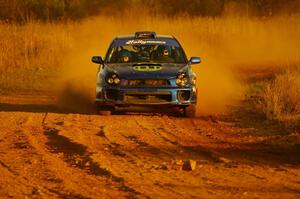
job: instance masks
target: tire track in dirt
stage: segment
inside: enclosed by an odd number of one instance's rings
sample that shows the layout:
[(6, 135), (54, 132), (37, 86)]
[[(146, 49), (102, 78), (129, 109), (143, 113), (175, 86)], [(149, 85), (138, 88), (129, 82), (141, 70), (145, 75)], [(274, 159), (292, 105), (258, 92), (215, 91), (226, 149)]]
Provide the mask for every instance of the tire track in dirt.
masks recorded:
[(154, 147), (147, 143), (141, 140), (136, 136), (132, 135), (126, 137), (128, 140), (133, 142), (138, 145), (139, 149), (143, 150), (144, 151), (149, 152), (151, 154), (156, 155), (162, 152), (163, 152), (163, 151), (155, 147)]
[[(135, 129), (135, 133), (127, 133), (123, 135), (128, 141), (136, 145), (136, 150), (139, 151), (144, 152), (147, 154), (151, 154), (155, 156), (159, 155), (168, 157), (168, 158), (172, 157), (173, 152), (167, 150), (162, 147), (158, 143), (164, 144), (162, 143), (166, 140), (162, 139), (161, 139), (160, 135), (155, 132), (152, 127), (149, 128), (150, 127), (143, 125), (148, 122), (149, 118), (153, 118), (153, 116), (130, 116), (130, 122), (132, 127), (133, 125)], [(156, 126), (156, 121), (155, 121), (151, 125), (155, 124)], [(154, 116), (155, 119), (158, 116)]]
[[(100, 126), (101, 130), (97, 134), (99, 137), (104, 138), (107, 142), (106, 146), (113, 155), (116, 155), (130, 159), (134, 156), (134, 153), (138, 152), (142, 152), (148, 154), (156, 155), (160, 154), (165, 155), (169, 155), (169, 153), (154, 146), (147, 142), (140, 139), (140, 135), (150, 134), (149, 129), (145, 128), (139, 124), (136, 120), (136, 116), (126, 116), (128, 120), (126, 122), (122, 121), (114, 121), (114, 125)], [(146, 116), (137, 116), (143, 118)]]
[(0, 165), (6, 169), (11, 173), (15, 175), (16, 177), (18, 174), (18, 173), (10, 168), (10, 167), (0, 160)]
[(101, 127), (100, 125), (100, 129), (96, 135), (97, 136), (104, 139), (107, 143), (108, 144), (104, 144), (105, 148), (104, 149), (111, 152), (112, 155), (122, 157), (126, 157), (127, 155), (122, 149), (120, 144), (110, 141), (108, 137), (106, 135), (106, 128), (103, 124)]
[[(95, 148), (91, 148), (88, 141), (90, 136), (97, 136), (100, 142), (96, 147), (101, 150), (101, 144), (104, 151), (98, 152), (97, 151), (94, 157), (98, 162), (104, 161), (103, 165), (114, 173), (124, 178), (128, 184), (133, 185), (138, 190), (142, 190), (146, 195), (157, 196), (173, 197), (181, 195), (183, 190), (179, 191), (172, 186), (168, 187), (166, 186), (160, 187), (157, 181), (162, 180), (163, 184), (167, 184), (171, 182), (177, 184), (183, 183), (183, 179), (172, 169), (170, 164), (174, 157), (174, 151), (176, 146), (171, 145), (172, 149), (164, 148), (165, 142), (154, 133), (152, 132), (152, 128), (137, 125), (136, 121), (143, 123), (151, 118), (148, 116), (137, 116), (128, 115), (124, 116), (117, 116), (105, 117), (101, 116), (94, 122), (99, 123), (98, 131), (88, 135), (83, 138), (79, 138), (77, 133), (73, 134), (74, 133), (62, 132), (73, 140), (81, 139), (80, 143), (84, 143), (84, 145), (89, 146), (89, 151), (95, 150)], [(116, 148), (126, 154), (125, 158), (113, 157), (114, 156), (120, 156), (113, 153)], [(141, 189), (141, 188), (145, 182), (150, 186), (154, 186), (152, 191), (145, 188)], [(150, 150), (156, 147), (159, 151), (159, 154), (155, 154)], [(80, 122), (76, 128), (80, 128), (85, 124)], [(69, 132), (72, 129), (66, 128), (61, 128)], [(176, 176), (170, 176), (169, 172), (174, 173)], [(157, 124), (151, 120), (152, 125)], [(168, 169), (166, 169), (166, 164), (168, 165)]]
[[(1, 150), (6, 149), (5, 156), (9, 157), (14, 156), (14, 159), (10, 159), (2, 156), (1, 159), (1, 166), (5, 167), (8, 171), (14, 175), (15, 183), (19, 185), (18, 190), (22, 190), (22, 194), (27, 197), (38, 197), (45, 194), (48, 196), (47, 189), (43, 187), (40, 182), (44, 178), (47, 173), (47, 168), (41, 167), (37, 171), (35, 166), (39, 165), (40, 166), (44, 163), (41, 155), (32, 143), (28, 131), (30, 127), (33, 123), (33, 117), (26, 115), (13, 122), (17, 124), (16, 126), (12, 125), (6, 126), (7, 132), (5, 141), (4, 145), (1, 146)], [(16, 194), (15, 191), (9, 191), (8, 196), (13, 196)], [(9, 181), (9, 177), (4, 176), (4, 181)], [(45, 175), (39, 175), (43, 173)], [(12, 121), (7, 121), (10, 123)]]
[(106, 169), (101, 167), (99, 163), (94, 162), (90, 155), (87, 151), (87, 147), (81, 144), (72, 141), (68, 138), (59, 134), (59, 130), (51, 128), (46, 128), (44, 133), (48, 140), (46, 144), (48, 146), (51, 153), (62, 153), (64, 161), (68, 163), (71, 166), (78, 168), (87, 172), (88, 174), (103, 177), (113, 182), (118, 184), (117, 189), (124, 192), (128, 193), (128, 198), (133, 198), (136, 196), (142, 196), (142, 194), (134, 189), (126, 185), (124, 178), (116, 176)]
[[(23, 192), (17, 193), (13, 190), (6, 188), (3, 190), (10, 190), (10, 194), (6, 194), (6, 196), (13, 196), (17, 195), (26, 196), (30, 198), (36, 197), (41, 198), (45, 197), (52, 198), (90, 198), (89, 196), (99, 197), (106, 196), (116, 196), (117, 194), (124, 197), (125, 194), (118, 194), (125, 191), (117, 191), (117, 188), (109, 187), (111, 183), (107, 184), (107, 179), (102, 179), (84, 176), (82, 172), (74, 172), (73, 168), (67, 168), (64, 162), (59, 159), (59, 155), (53, 155), (46, 148), (47, 137), (43, 134), (46, 121), (42, 126), (42, 114), (36, 114), (38, 117), (33, 117), (29, 114), (25, 113), (24, 117), (13, 118), (12, 123), (16, 123), (16, 125), (5, 125), (7, 129), (5, 144), (0, 146), (0, 151), (7, 151), (8, 153), (6, 158), (6, 153), (0, 155), (0, 160), (16, 174), (13, 180), (18, 184), (13, 186), (21, 185), (16, 189)], [(97, 187), (93, 186), (103, 186), (104, 192), (100, 188), (100, 193), (97, 193)], [(112, 194), (111, 193), (105, 193), (105, 190), (113, 190)], [(8, 174), (4, 181), (10, 181)], [(0, 188), (0, 198), (5, 195), (1, 195), (1, 185)], [(91, 190), (84, 190), (83, 186), (90, 189)], [(16, 157), (15, 160), (8, 157)], [(71, 174), (73, 176), (67, 176)]]
[(71, 194), (64, 192), (63, 191), (49, 188), (50, 189), (46, 189), (50, 192), (56, 195), (60, 198), (65, 199), (91, 199), (91, 197), (85, 197), (79, 194)]
[[(182, 179), (176, 175), (170, 165), (171, 161), (177, 157), (178, 153), (177, 146), (170, 140), (166, 138), (154, 129), (158, 126), (161, 126), (161, 117), (155, 116), (134, 116), (130, 118), (132, 123), (135, 123), (135, 126), (139, 128), (140, 133), (137, 135), (133, 135), (127, 136), (127, 139), (134, 142), (140, 147), (147, 148), (146, 152), (150, 152), (154, 149), (158, 153), (154, 153), (151, 159), (147, 161), (154, 162), (160, 162), (160, 165), (154, 169), (156, 170), (161, 173), (161, 183), (157, 182), (153, 183), (160, 186), (156, 189), (158, 192), (163, 191), (166, 193), (171, 193), (166, 197), (178, 197), (193, 198), (192, 194), (189, 193), (183, 194), (181, 189), (180, 191), (172, 184), (174, 183), (176, 184), (182, 182)], [(160, 172), (165, 170), (174, 174), (174, 176), (170, 175), (170, 176), (166, 173)], [(167, 175), (170, 181), (163, 183), (165, 179), (163, 180)], [(169, 145), (165, 148), (166, 144)], [(164, 118), (169, 116), (163, 116)], [(175, 121), (177, 119), (174, 117)]]
[[(32, 196), (41, 196), (45, 194), (50, 193), (53, 198), (53, 193), (56, 197), (70, 199), (76, 198), (83, 199), (87, 199), (91, 197), (86, 197), (78, 193), (74, 190), (70, 189), (64, 185), (66, 179), (61, 179), (58, 175), (57, 171), (53, 169), (53, 165), (48, 163), (50, 162), (46, 159), (47, 155), (43, 152), (45, 152), (43, 146), (39, 144), (44, 142), (43, 135), (43, 129), (48, 113), (46, 113), (43, 118), (34, 118), (38, 121), (35, 121), (31, 118), (20, 123), (23, 130), (22, 136), (24, 137), (23, 141), (26, 140), (23, 144), (23, 142), (17, 146), (21, 146), (21, 149), (33, 149), (34, 153), (38, 158), (34, 160), (37, 164), (42, 165), (40, 170), (41, 170), (40, 174), (36, 177), (43, 182), (42, 184), (34, 187), (32, 191)], [(42, 126), (36, 126), (39, 121), (41, 121)], [(49, 186), (49, 183), (53, 185)]]
[[(11, 184), (17, 190), (16, 194), (12, 188), (4, 188), (4, 191), (9, 190), (16, 196), (26, 195), (30, 198), (100, 198), (104, 196), (109, 197), (111, 192), (117, 193), (122, 197), (128, 197), (179, 198), (184, 197), (189, 198), (202, 196), (205, 198), (210, 196), (234, 198), (242, 198), (248, 192), (247, 198), (268, 196), (291, 196), (285, 198), (293, 198), (299, 195), (299, 169), (283, 165), (284, 171), (272, 168), (268, 165), (255, 165), (239, 161), (237, 166), (221, 163), (216, 165), (214, 160), (203, 161), (219, 150), (221, 157), (227, 157), (226, 152), (222, 152), (223, 148), (238, 144), (239, 138), (236, 132), (232, 132), (232, 127), (219, 121), (207, 120), (206, 118), (190, 119), (162, 115), (127, 115), (106, 117), (95, 115), (69, 114), (36, 114), (18, 113), (11, 118), (20, 118), (8, 125), (0, 124), (7, 134), (0, 132), (0, 168), (2, 175), (6, 176), (6, 181), (0, 181)], [(173, 169), (171, 160), (176, 158), (196, 160), (198, 164), (196, 170), (189, 172)], [(71, 141), (71, 146), (67, 145), (56, 148), (49, 146), (50, 140), (47, 133), (54, 132), (54, 139), (64, 140), (63, 144)], [(98, 175), (92, 172), (94, 163), (99, 167), (109, 172), (107, 176)], [(133, 189), (143, 195), (139, 195), (121, 190), (123, 182), (128, 187)], [(123, 179), (120, 183), (113, 181), (111, 175)], [(63, 147), (71, 148), (72, 154), (68, 155)], [(164, 162), (169, 167), (165, 170), (160, 167)], [(203, 151), (208, 151), (213, 154), (202, 154)], [(105, 189), (109, 191), (101, 194), (97, 194)], [(10, 161), (12, 157), (16, 157), (16, 162)], [(150, 150), (154, 149), (158, 150), (157, 154)], [(11, 114), (2, 113), (1, 117)], [(269, 155), (264, 150), (262, 155)], [(91, 191), (97, 185), (97, 190)], [(0, 185), (0, 199), (2, 189)], [(256, 189), (257, 184), (262, 185)], [(21, 171), (25, 167), (26, 172)], [(75, 147), (78, 151), (73, 152)], [(9, 172), (8, 168), (15, 173)]]
[[(138, 172), (144, 172), (145, 166), (146, 165), (152, 165), (150, 170), (148, 166), (147, 166), (146, 170), (150, 171), (153, 169), (158, 172), (162, 168), (159, 164), (153, 167), (153, 163), (154, 164), (162, 161), (158, 157), (163, 154), (167, 155), (171, 157), (170, 153), (155, 147), (144, 141), (138, 137), (137, 132), (140, 134), (150, 133), (147, 128), (140, 125), (136, 125), (136, 121), (139, 117), (141, 120), (145, 116), (124, 116), (127, 120), (126, 131), (121, 130), (116, 132), (114, 129), (106, 128), (109, 126), (101, 126), (100, 130), (97, 135), (109, 142), (113, 147), (113, 151), (111, 151), (113, 155), (119, 155), (114, 152), (116, 146), (118, 152), (121, 150), (126, 154), (126, 162), (133, 165), (132, 170), (128, 171), (123, 171), (123, 175), (129, 172), (133, 173)], [(114, 132), (115, 137), (117, 133), (119, 138), (119, 136), (126, 138), (126, 142), (120, 142), (120, 144), (115, 143), (109, 140), (110, 130), (111, 130)], [(178, 196), (182, 195), (181, 193), (171, 188), (164, 187), (163, 190)], [(136, 177), (125, 175), (124, 177), (132, 183), (134, 183), (132, 180), (137, 177), (139, 178), (135, 180), (135, 184), (141, 180), (138, 176), (134, 176)], [(124, 149), (124, 145), (129, 145), (127, 144), (134, 145), (133, 151)], [(118, 125), (119, 120), (115, 120), (113, 124)], [(156, 192), (160, 192), (162, 190), (155, 188)], [(143, 155), (147, 155), (147, 159), (143, 159)], [(146, 193), (151, 193), (151, 191), (147, 189)], [(124, 164), (120, 167), (127, 166)], [(121, 121), (123, 124), (124, 126), (124, 121)], [(158, 184), (154, 185), (158, 187)], [(151, 154), (153, 156), (148, 156)]]
[[(133, 151), (125, 151), (130, 154), (126, 158), (127, 162), (131, 159), (137, 162), (142, 163), (135, 166), (136, 171), (142, 172), (145, 176), (145, 172), (149, 172), (149, 177), (154, 179), (149, 181), (154, 184), (151, 186), (159, 186), (161, 188), (155, 187), (156, 192), (160, 192), (162, 191), (169, 196), (176, 197), (182, 196), (185, 190), (178, 190), (177, 186), (181, 186), (185, 183), (189, 184), (189, 182), (185, 182), (184, 178), (182, 178), (180, 173), (172, 168), (172, 161), (180, 157), (184, 159), (191, 157), (184, 154), (180, 154), (180, 150), (178, 148), (180, 137), (176, 136), (178, 140), (174, 140), (177, 144), (171, 144), (165, 141), (161, 136), (166, 137), (159, 132), (155, 132), (155, 128), (163, 126), (160, 121), (162, 117), (140, 116), (124, 116), (123, 120), (114, 119), (114, 126), (106, 126), (109, 128), (104, 128), (104, 132), (99, 133), (103, 136), (103, 134), (110, 136), (115, 140), (119, 137), (125, 137), (126, 141), (119, 142), (121, 146), (127, 145), (131, 143), (135, 144)], [(161, 152), (157, 155), (150, 155), (149, 151), (143, 149), (150, 146), (156, 148)], [(144, 165), (155, 165), (155, 168), (144, 170)], [(207, 158), (201, 156), (197, 153), (194, 158), (202, 160)], [(160, 183), (157, 184), (156, 180), (155, 180), (158, 174), (160, 175)], [(193, 197), (194, 195), (189, 193), (185, 193), (185, 197)], [(134, 177), (127, 176), (126, 179), (130, 178), (134, 179)], [(190, 154), (192, 153), (186, 150), (186, 154)], [(178, 119), (174, 117), (174, 121), (175, 123)], [(142, 179), (136, 179), (136, 183)], [(173, 131), (174, 134), (179, 132)], [(124, 128), (124, 124), (126, 124), (126, 128)], [(209, 161), (205, 161), (207, 165)], [(131, 173), (135, 171), (127, 171)], [(122, 125), (124, 129), (120, 128)]]
[[(154, 119), (150, 121), (136, 122), (141, 129), (147, 130), (151, 132), (161, 139), (163, 140), (163, 142), (171, 144), (174, 147), (171, 147), (175, 149), (180, 152), (185, 152), (198, 158), (204, 159), (211, 162), (218, 162), (218, 158), (214, 153), (214, 152), (204, 148), (197, 145), (196, 147), (192, 146), (188, 146), (181, 144), (182, 140), (182, 138), (178, 136), (183, 136), (188, 133), (181, 129), (180, 124), (178, 124), (182, 118), (181, 119), (177, 118), (172, 118), (172, 119), (168, 116), (164, 116), (164, 120), (159, 119), (155, 118)], [(192, 126), (189, 127), (192, 127), (188, 129), (193, 135), (195, 138), (195, 132), (199, 131)], [(184, 119), (185, 125), (189, 124), (192, 120), (188, 119)], [(151, 123), (155, 123), (156, 125), (154, 127), (150, 128), (146, 127), (151, 125)], [(187, 138), (189, 143), (190, 144), (194, 142), (194, 139), (191, 139)]]
[[(159, 155), (164, 158), (159, 161), (161, 162), (166, 161), (170, 162), (176, 159), (180, 158), (187, 159), (189, 158), (198, 160), (201, 162), (210, 162), (214, 163), (219, 162), (218, 156), (215, 155), (214, 152), (200, 146), (198, 142), (194, 142), (193, 137), (198, 130), (195, 130), (193, 125), (190, 127), (191, 135), (186, 139), (188, 144), (180, 143), (182, 140), (181, 135), (187, 134), (179, 128), (180, 124), (175, 125), (176, 121), (177, 122), (183, 119), (175, 117), (170, 118), (169, 116), (162, 116), (163, 118), (156, 116), (138, 116), (135, 115), (131, 116), (125, 116), (128, 117), (126, 131), (124, 128), (124, 131), (116, 128), (110, 128), (111, 131), (114, 131), (114, 136), (118, 135), (124, 137), (129, 142), (133, 143), (135, 145), (135, 149), (130, 156), (126, 156), (128, 161), (132, 155), (134, 156), (140, 154), (137, 152), (145, 152), (149, 157), (149, 154), (155, 155), (149, 160), (144, 163), (150, 163), (155, 162), (159, 163), (155, 156)], [(123, 144), (129, 145), (124, 141), (117, 146), (122, 149)], [(190, 118), (183, 121), (188, 124), (191, 122)], [(117, 127), (119, 124), (119, 120), (113, 121)], [(197, 144), (196, 146), (188, 146), (192, 143)], [(103, 129), (100, 134), (103, 138)], [(134, 131), (131, 130), (134, 125)], [(108, 141), (110, 139), (106, 137)]]

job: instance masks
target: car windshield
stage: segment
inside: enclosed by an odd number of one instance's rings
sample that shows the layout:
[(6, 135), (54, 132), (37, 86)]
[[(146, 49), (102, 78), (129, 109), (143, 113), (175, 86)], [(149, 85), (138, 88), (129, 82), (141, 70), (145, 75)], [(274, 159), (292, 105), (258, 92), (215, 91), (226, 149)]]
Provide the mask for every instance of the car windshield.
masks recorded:
[(150, 45), (148, 44), (146, 45), (124, 45), (112, 47), (109, 51), (106, 58), (106, 63), (141, 63), (145, 62), (158, 63), (173, 63), (175, 64), (186, 63), (186, 58), (182, 48), (178, 46), (154, 44)]

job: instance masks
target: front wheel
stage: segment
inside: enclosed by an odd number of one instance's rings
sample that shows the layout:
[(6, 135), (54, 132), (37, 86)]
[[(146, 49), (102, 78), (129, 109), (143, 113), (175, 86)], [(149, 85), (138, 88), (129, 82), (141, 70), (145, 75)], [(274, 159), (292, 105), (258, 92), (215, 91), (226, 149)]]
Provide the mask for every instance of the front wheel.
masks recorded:
[(196, 117), (196, 105), (192, 104), (192, 105), (187, 106), (189, 107), (184, 107), (183, 112), (185, 117), (193, 118)]

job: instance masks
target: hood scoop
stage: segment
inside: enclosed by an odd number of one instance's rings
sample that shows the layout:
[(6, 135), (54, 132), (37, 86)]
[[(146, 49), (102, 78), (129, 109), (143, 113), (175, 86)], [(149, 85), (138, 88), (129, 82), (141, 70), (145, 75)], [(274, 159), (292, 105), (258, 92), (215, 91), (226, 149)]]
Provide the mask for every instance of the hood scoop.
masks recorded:
[(160, 71), (162, 68), (161, 64), (135, 64), (134, 66), (133, 64), (133, 69), (136, 71), (147, 72)]

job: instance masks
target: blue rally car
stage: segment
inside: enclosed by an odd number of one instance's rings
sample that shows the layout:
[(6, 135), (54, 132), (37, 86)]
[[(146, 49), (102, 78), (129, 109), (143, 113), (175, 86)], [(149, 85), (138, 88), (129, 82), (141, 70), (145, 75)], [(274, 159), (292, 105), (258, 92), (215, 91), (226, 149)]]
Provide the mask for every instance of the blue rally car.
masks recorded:
[(197, 101), (197, 97), (196, 74), (191, 70), (191, 65), (201, 63), (200, 57), (192, 57), (188, 60), (183, 49), (177, 40), (172, 36), (168, 36), (158, 35), (154, 32), (137, 32), (133, 35), (116, 37), (112, 42), (104, 59), (98, 55), (91, 58), (93, 63), (100, 64), (97, 76), (96, 93), (96, 104), (100, 114), (110, 114), (116, 107), (133, 106), (155, 106), (178, 107), (182, 109), (185, 116), (191, 117), (195, 116), (195, 108)]

